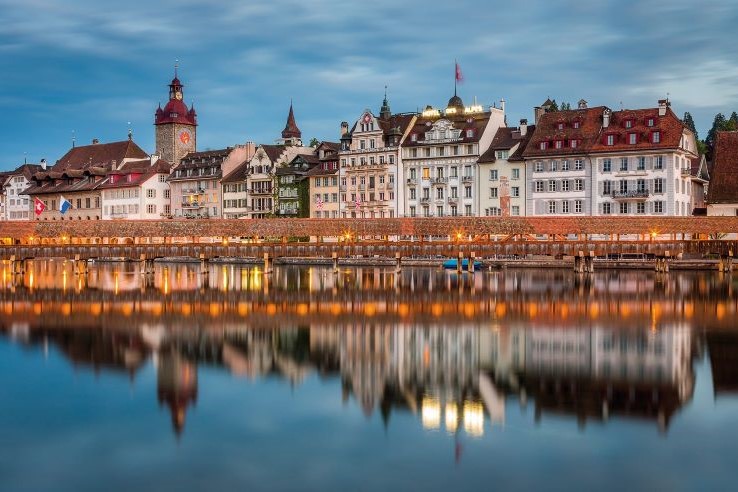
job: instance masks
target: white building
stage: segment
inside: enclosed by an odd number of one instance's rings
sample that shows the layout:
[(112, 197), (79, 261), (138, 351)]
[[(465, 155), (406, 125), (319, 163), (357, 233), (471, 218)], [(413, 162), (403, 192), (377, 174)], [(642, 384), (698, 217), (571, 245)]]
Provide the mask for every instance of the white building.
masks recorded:
[(30, 220), (33, 216), (32, 202), (29, 196), (23, 192), (31, 186), (31, 177), (37, 172), (46, 169), (46, 164), (44, 160), (40, 165), (34, 164), (23, 164), (13, 171), (5, 173), (2, 181), (3, 189), (3, 202), (0, 208), (0, 216), (2, 220), (17, 221)]
[(489, 216), (521, 216), (526, 214), (526, 167), (522, 155), (536, 126), (527, 126), (527, 120), (521, 120), (520, 128), (505, 127), (499, 128), (488, 150), (479, 158), (480, 200), (480, 215)]
[(170, 173), (171, 164), (153, 154), (149, 159), (129, 161), (118, 168), (108, 172), (105, 181), (97, 187), (102, 197), (102, 220), (129, 219), (160, 219), (171, 215), (171, 199), (169, 183), (167, 179)]
[(460, 97), (454, 95), (443, 112), (428, 106), (416, 120), (402, 146), (402, 161), (406, 182), (405, 215), (426, 217), (453, 216), (479, 216), (480, 206), (480, 192), (479, 158), (487, 150), (499, 128), (505, 126), (504, 101), (501, 108), (491, 107), (486, 111), (479, 105), (465, 107)]

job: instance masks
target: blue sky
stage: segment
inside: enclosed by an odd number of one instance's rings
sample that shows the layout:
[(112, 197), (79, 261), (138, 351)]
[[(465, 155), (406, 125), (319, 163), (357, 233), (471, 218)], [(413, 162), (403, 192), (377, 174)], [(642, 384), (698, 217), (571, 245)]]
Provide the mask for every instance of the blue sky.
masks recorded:
[(524, 117), (532, 120), (532, 107), (549, 97), (574, 103), (581, 98), (616, 108), (652, 107), (669, 92), (675, 112), (691, 111), (703, 138), (716, 112), (738, 111), (738, 45), (733, 40), (734, 27), (738, 24), (738, 3), (728, 0), (571, 1), (523, 0), (512, 2), (473, 0), (339, 1), (317, 0), (223, 1), (171, 0), (112, 2), (100, 0), (0, 0), (0, 111), (0, 170), (44, 158), (53, 163), (70, 147), (73, 131), (79, 144), (125, 139), (130, 120), (137, 144), (153, 152), (153, 114), (159, 102), (165, 103), (175, 59), (179, 59), (186, 102), (194, 102), (199, 116), (198, 149), (220, 148), (249, 140), (270, 144), (282, 130), (291, 97), (304, 139), (337, 140), (341, 120), (353, 121), (365, 107), (378, 111), (386, 83), (393, 111), (412, 111), (429, 104), (443, 106), (453, 92), (453, 60), (458, 59), (466, 79), (459, 92), (464, 100), (490, 104), (504, 97), (510, 126)]

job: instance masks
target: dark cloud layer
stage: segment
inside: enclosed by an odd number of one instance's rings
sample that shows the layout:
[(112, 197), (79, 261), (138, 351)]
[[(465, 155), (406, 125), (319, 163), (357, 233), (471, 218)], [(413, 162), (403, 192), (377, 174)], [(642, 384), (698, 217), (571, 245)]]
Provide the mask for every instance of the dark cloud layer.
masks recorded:
[(365, 106), (377, 109), (387, 84), (393, 111), (405, 111), (446, 102), (453, 88), (453, 59), (458, 59), (467, 78), (459, 93), (468, 101), (475, 97), (485, 105), (506, 98), (509, 124), (532, 114), (531, 108), (548, 97), (574, 102), (580, 98), (617, 108), (650, 106), (668, 93), (677, 112), (691, 111), (703, 135), (716, 112), (738, 110), (738, 45), (729, 41), (738, 19), (738, 5), (729, 0), (685, 1), (574, 1), (522, 0), (515, 2), (459, 0), (453, 2), (288, 0), (199, 2), (194, 0), (106, 2), (87, 0), (0, 0), (0, 106), (3, 112), (0, 129), (0, 168), (10, 168), (25, 158), (55, 160), (68, 148), (73, 130), (78, 141), (124, 139), (130, 120), (138, 143), (153, 151), (153, 110), (164, 99), (174, 60), (179, 57), (188, 102), (194, 101), (200, 115), (199, 146), (215, 148), (249, 140), (271, 142), (281, 130), (290, 98), (294, 100), (299, 124), (307, 138), (337, 139), (340, 121), (353, 119)]

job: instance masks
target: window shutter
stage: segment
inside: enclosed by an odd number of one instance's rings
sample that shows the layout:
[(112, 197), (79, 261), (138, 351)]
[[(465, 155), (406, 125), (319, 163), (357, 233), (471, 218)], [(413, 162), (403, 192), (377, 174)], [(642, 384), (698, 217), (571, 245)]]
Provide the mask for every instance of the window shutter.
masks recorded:
[(543, 212), (544, 204), (543, 200), (536, 200), (535, 203), (535, 215), (543, 215)]

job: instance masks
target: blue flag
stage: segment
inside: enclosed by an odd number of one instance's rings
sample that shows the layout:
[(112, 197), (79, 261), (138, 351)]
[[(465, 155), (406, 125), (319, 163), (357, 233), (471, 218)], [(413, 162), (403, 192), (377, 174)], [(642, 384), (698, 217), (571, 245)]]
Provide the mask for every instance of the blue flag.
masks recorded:
[(61, 196), (60, 199), (59, 210), (63, 215), (72, 205), (70, 201)]

